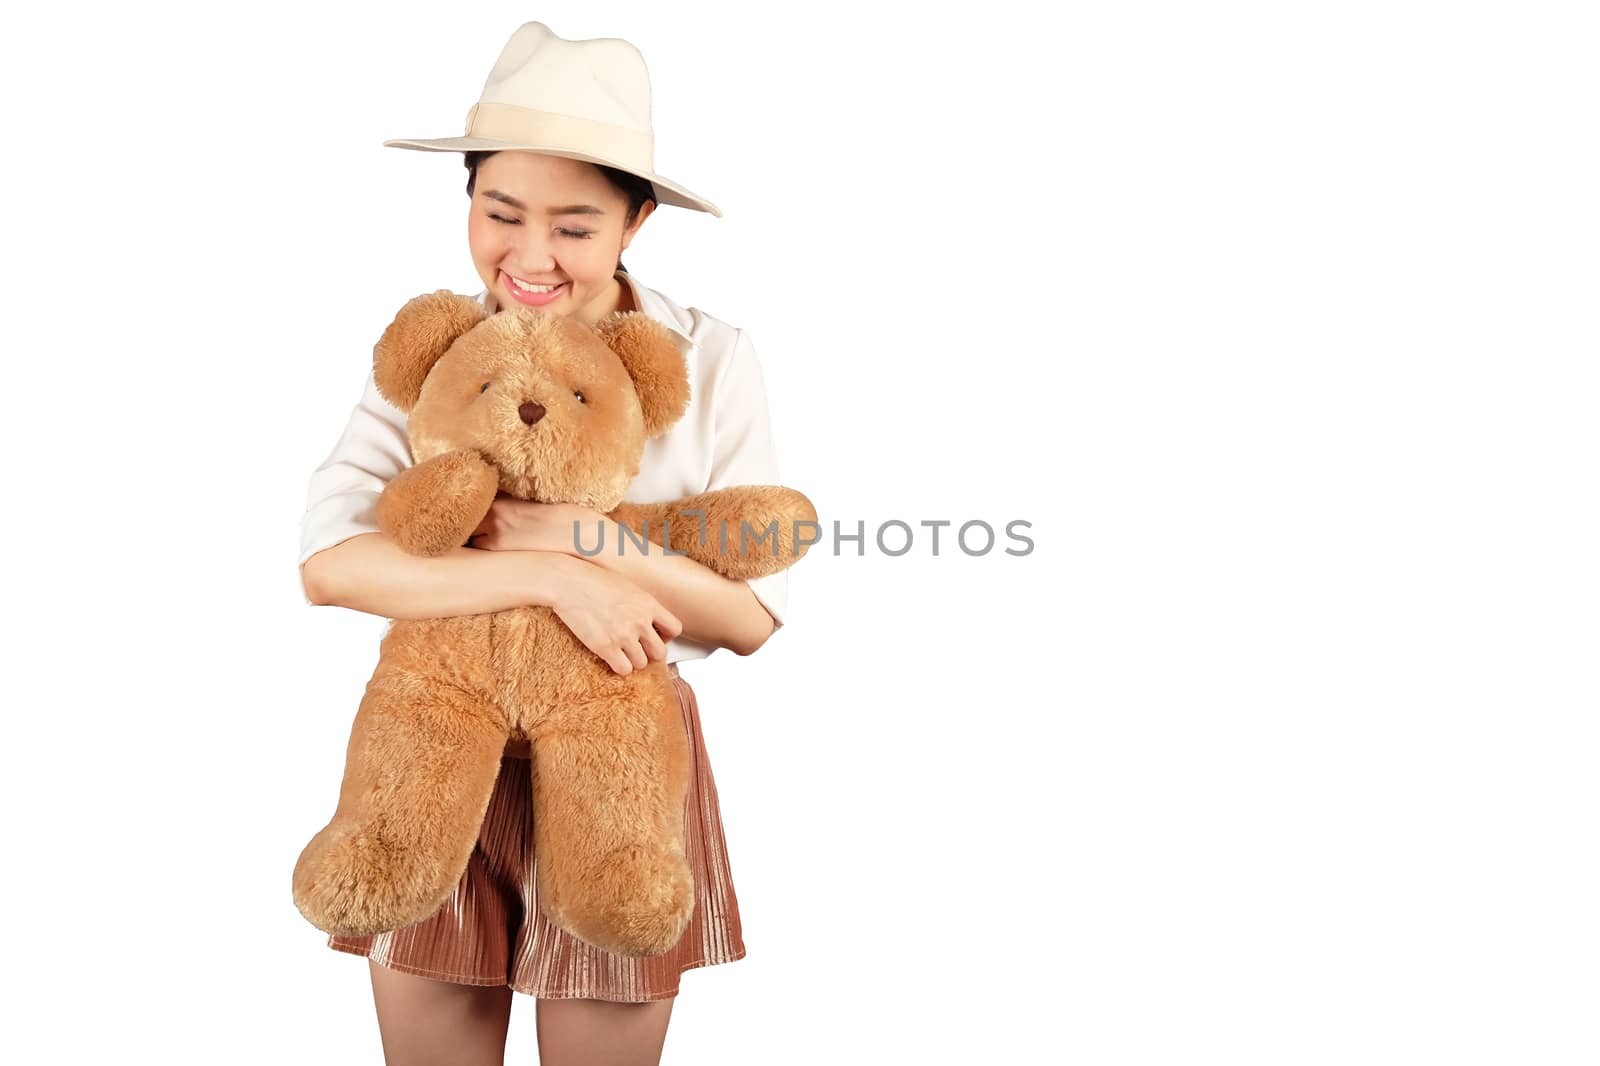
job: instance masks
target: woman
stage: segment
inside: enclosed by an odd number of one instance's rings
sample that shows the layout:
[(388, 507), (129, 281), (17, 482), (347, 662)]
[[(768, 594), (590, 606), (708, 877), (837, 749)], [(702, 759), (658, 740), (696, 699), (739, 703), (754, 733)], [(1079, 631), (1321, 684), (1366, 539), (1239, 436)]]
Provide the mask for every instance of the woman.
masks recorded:
[[(582, 642), (621, 674), (666, 659), (672, 671), (696, 763), (686, 810), (686, 842), (698, 889), (695, 916), (680, 943), (663, 957), (632, 959), (603, 952), (549, 925), (535, 896), (527, 745), (508, 748), (472, 860), (453, 897), (429, 921), (374, 937), (329, 937), (331, 948), (367, 956), (387, 1062), (500, 1061), (513, 991), (536, 996), (539, 1055), (546, 1066), (595, 1061), (658, 1062), (682, 970), (740, 959), (745, 954), (712, 777), (693, 693), (674, 664), (722, 648), (749, 655), (783, 622), (786, 573), (743, 583), (724, 578), (684, 556), (635, 552), (581, 556), (572, 544), (574, 509), (500, 497), (467, 546), (432, 559), (408, 555), (377, 528), (374, 503), (386, 482), (411, 462), (404, 415), (383, 399), (369, 376), (365, 393), (332, 455), (313, 473), (302, 530), (301, 571), (307, 599), (393, 618), (443, 617), (540, 604), (550, 606)], [(649, 88), (642, 56), (624, 40), (561, 40), (540, 23), (527, 23), (509, 41), (468, 117), (466, 137), (384, 143), (397, 147), (466, 152), (469, 250), (485, 289), (478, 297), (491, 312), (526, 304), (592, 324), (615, 309), (641, 311), (675, 334), (690, 366), (691, 408), (667, 434), (649, 442), (627, 501), (668, 499), (730, 485), (779, 482), (760, 367), (746, 334), (696, 309), (687, 310), (631, 278), (619, 259), (659, 203), (720, 214), (714, 205), (653, 172)], [(601, 516), (584, 512), (586, 535)]]

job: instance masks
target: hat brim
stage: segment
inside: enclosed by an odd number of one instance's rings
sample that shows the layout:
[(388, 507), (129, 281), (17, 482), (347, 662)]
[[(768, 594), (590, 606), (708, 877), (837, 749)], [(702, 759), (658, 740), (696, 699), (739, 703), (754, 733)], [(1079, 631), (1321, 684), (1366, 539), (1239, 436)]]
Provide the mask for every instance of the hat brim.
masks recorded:
[(415, 140), (411, 139), (385, 140), (383, 146), (435, 152), (454, 152), (524, 150), (563, 157), (621, 169), (650, 181), (655, 190), (659, 203), (708, 213), (721, 218), (723, 213), (711, 202), (694, 194), (682, 185), (654, 173), (641, 173), (612, 159), (563, 147), (509, 142), (487, 138), (459, 137)]

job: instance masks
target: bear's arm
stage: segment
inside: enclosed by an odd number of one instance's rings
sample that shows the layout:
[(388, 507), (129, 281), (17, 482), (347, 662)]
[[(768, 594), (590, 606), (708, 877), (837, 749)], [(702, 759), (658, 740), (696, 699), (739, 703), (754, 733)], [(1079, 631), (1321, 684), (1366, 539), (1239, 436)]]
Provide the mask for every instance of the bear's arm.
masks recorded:
[[(606, 516), (657, 544), (671, 547), (730, 579), (747, 580), (782, 571), (802, 557), (810, 543), (796, 539), (799, 524), (816, 522), (816, 513), (808, 498), (797, 491), (781, 486), (736, 486), (690, 496), (668, 503), (623, 503)], [(670, 532), (670, 546), (664, 539)]]
[(452, 451), (406, 468), (387, 483), (376, 504), (376, 517), (379, 527), (410, 554), (435, 557), (462, 545), (486, 515), (498, 491), (499, 472), (473, 450)]

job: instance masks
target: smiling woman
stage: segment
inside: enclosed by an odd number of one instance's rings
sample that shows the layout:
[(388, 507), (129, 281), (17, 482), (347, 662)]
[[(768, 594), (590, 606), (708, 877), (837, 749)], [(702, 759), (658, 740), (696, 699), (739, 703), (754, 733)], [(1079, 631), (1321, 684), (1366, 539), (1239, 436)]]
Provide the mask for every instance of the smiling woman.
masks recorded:
[(590, 324), (617, 306), (620, 289), (612, 273), (625, 269), (620, 257), (657, 204), (651, 182), (615, 168), (557, 156), (521, 151), (465, 152), (470, 201), (469, 243), (477, 273), (502, 306), (525, 305), (573, 315)]
[[(688, 931), (669, 953), (649, 958), (612, 956), (542, 921), (526, 787), (539, 751), (527, 743), (507, 748), (474, 855), (455, 893), (434, 916), (413, 926), (367, 937), (329, 939), (331, 948), (367, 957), (388, 1062), (502, 1058), (511, 990), (537, 997), (540, 1060), (552, 1066), (582, 1061), (656, 1062), (682, 971), (741, 959), (745, 952), (715, 787), (691, 687), (675, 666), (724, 648), (748, 656), (784, 623), (788, 571), (744, 581), (729, 579), (683, 554), (633, 552), (583, 557), (571, 539), (573, 514), (558, 504), (500, 495), (468, 543), (432, 558), (409, 554), (377, 525), (377, 503), (390, 482), (414, 465), (406, 415), (380, 393), (370, 372), (361, 399), (329, 457), (312, 474), (301, 530), (301, 574), (307, 600), (392, 618), (435, 619), (548, 606), (579, 642), (622, 675), (667, 661), (694, 753), (694, 783), (684, 811), (686, 848), (694, 872), (695, 908)], [(569, 41), (530, 21), (509, 40), (468, 117), (465, 136), (386, 141), (386, 145), (435, 152), (463, 151), (469, 180), (468, 250), (484, 290), (476, 297), (489, 315), (527, 305), (592, 326), (618, 309), (649, 317), (670, 333), (688, 372), (689, 408), (668, 430), (648, 441), (623, 503), (645, 504), (736, 486), (780, 484), (761, 367), (749, 332), (642, 284), (622, 266), (621, 256), (659, 204), (721, 215), (715, 205), (654, 171), (649, 80), (636, 48), (619, 38)], [(547, 415), (539, 397), (529, 396), (510, 414), (532, 424)], [(606, 403), (605, 389), (586, 380), (574, 394), (578, 403)]]

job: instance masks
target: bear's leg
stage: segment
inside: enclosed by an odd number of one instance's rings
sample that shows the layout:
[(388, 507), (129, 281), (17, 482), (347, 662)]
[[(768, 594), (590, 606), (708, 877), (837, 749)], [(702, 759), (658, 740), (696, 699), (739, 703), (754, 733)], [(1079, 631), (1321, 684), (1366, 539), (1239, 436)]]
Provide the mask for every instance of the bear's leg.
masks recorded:
[(629, 956), (658, 955), (672, 948), (683, 935), (694, 910), (694, 882), (684, 851), (684, 817), (690, 767), (688, 742), (679, 705), (663, 666), (657, 683), (642, 685), (629, 696), (597, 700), (562, 712), (559, 721), (535, 734), (532, 759), (535, 854), (540, 901), (545, 914), (556, 926), (601, 949)]
[(351, 735), (338, 804), (332, 820), (303, 850), (293, 874), (295, 904), (315, 927), (337, 935), (362, 936), (396, 929), (431, 917), (448, 898), (465, 870), (488, 806), (508, 734), (504, 716), (486, 695), (474, 697), (457, 684), (440, 680), (403, 655), (386, 655), (366, 688)]

